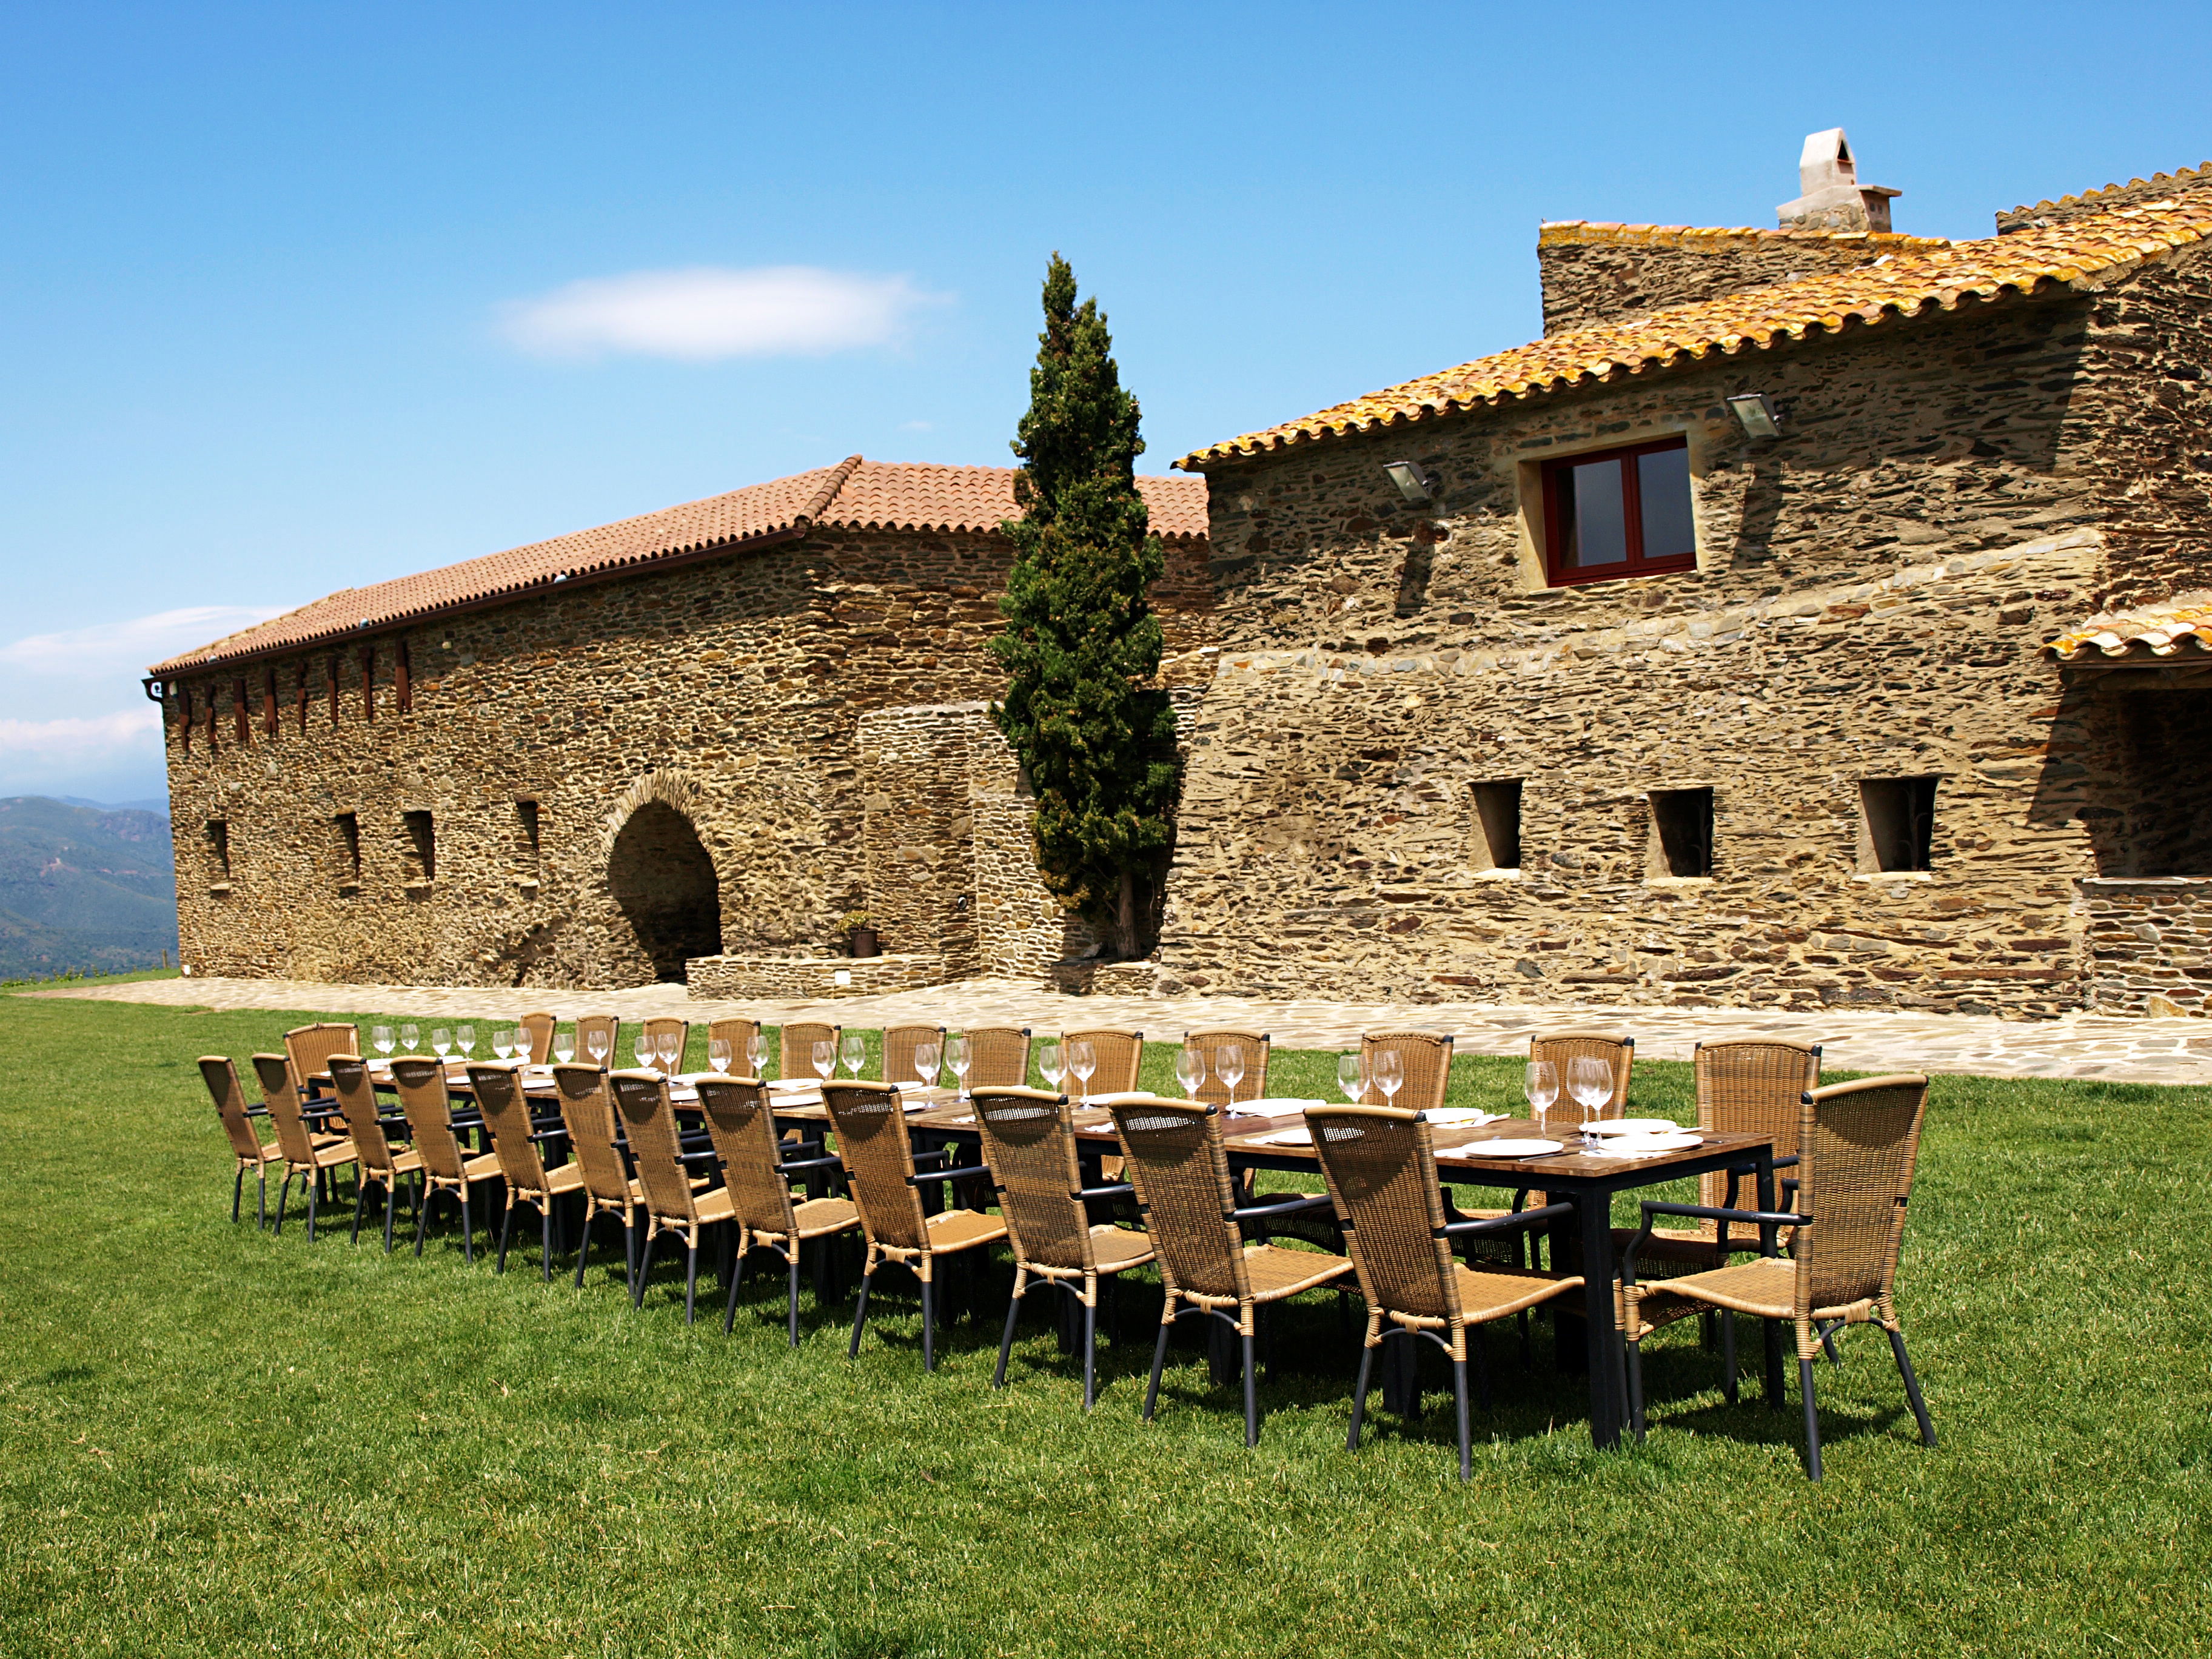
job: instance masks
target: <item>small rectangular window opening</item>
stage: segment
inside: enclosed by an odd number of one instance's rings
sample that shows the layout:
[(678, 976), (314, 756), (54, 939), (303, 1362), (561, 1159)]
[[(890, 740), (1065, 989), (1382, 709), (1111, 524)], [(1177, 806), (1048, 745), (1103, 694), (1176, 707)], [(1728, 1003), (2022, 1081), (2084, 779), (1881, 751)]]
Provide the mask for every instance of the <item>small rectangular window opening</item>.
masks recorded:
[(205, 823), (205, 834), (211, 872), (216, 879), (227, 882), (231, 878), (232, 870), (228, 826), (226, 820), (211, 820)]
[(1541, 471), (1547, 577), (1553, 586), (1692, 569), (1697, 548), (1686, 441), (1674, 439), (1561, 459), (1544, 465)]
[(523, 850), (529, 866), (534, 870), (541, 851), (541, 835), (539, 803), (534, 799), (519, 798), (515, 803)]
[(408, 875), (410, 884), (428, 884), (434, 881), (436, 875), (435, 837), (432, 814), (425, 810), (404, 812), (403, 820), (407, 838)]
[(1859, 864), (1863, 872), (1918, 872), (1930, 869), (1934, 803), (1937, 778), (1927, 776), (1863, 780), (1860, 784), (1862, 817)]
[(1521, 866), (1521, 808), (1522, 781), (1516, 779), (1474, 784), (1473, 793), (1477, 820), (1476, 867), (1517, 871)]
[(341, 884), (358, 887), (361, 882), (362, 868), (360, 830), (357, 814), (349, 811), (336, 814), (333, 821), (337, 836), (337, 848)]
[(1711, 788), (1650, 791), (1651, 844), (1649, 867), (1651, 875), (1683, 878), (1711, 877), (1713, 866), (1713, 793)]

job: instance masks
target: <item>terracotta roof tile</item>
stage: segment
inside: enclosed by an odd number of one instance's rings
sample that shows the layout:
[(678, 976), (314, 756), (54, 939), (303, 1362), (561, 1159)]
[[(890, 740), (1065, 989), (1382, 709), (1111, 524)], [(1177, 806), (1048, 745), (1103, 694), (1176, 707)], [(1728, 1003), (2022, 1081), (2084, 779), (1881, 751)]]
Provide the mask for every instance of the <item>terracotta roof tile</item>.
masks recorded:
[[(1188, 470), (1307, 441), (1371, 431), (1506, 399), (1538, 396), (1622, 373), (1636, 373), (1842, 329), (1851, 319), (1871, 325), (1895, 318), (1954, 308), (1966, 298), (2033, 292), (2042, 284), (2090, 285), (2202, 240), (2212, 230), (2212, 192), (2151, 202), (2004, 236), (1928, 246), (1881, 257), (1873, 264), (1665, 309), (1645, 317), (1570, 331), (1346, 402), (1301, 419), (1212, 445), (1174, 463)], [(1670, 228), (1592, 227), (1589, 229), (1691, 237), (1698, 233)]]
[[(176, 675), (270, 653), (324, 644), (459, 606), (476, 606), (572, 580), (820, 527), (870, 530), (989, 531), (1014, 514), (1013, 468), (870, 463), (855, 455), (842, 463), (471, 561), (334, 594), (149, 668), (152, 677)], [(1202, 478), (1139, 477), (1156, 532), (1169, 539), (1197, 540), (1207, 535), (1206, 483)]]
[(2045, 210), (2069, 209), (2093, 204), (2099, 198), (2142, 190), (2147, 185), (2166, 186), (2176, 191), (2200, 187), (2212, 181), (2212, 161), (2191, 168), (2179, 169), (2171, 175), (2161, 173), (2147, 180), (2138, 178), (2123, 184), (2116, 182), (2098, 189), (2068, 195), (2054, 200), (2046, 198), (2031, 205), (2025, 204), (1999, 216), (2001, 219), (2021, 219)]
[(1869, 261), (1883, 254), (1946, 248), (1956, 246), (1950, 239), (1919, 237), (1892, 233), (1816, 231), (1746, 227), (1705, 227), (1628, 224), (1607, 222), (1567, 221), (1541, 222), (1539, 232), (1539, 246), (1605, 245), (1715, 248), (1730, 241), (1766, 244), (1864, 244)]
[(2177, 603), (2094, 617), (2042, 647), (2045, 653), (2060, 661), (2080, 662), (2103, 659), (2142, 660), (2182, 656), (2203, 656), (2212, 652), (2212, 603)]

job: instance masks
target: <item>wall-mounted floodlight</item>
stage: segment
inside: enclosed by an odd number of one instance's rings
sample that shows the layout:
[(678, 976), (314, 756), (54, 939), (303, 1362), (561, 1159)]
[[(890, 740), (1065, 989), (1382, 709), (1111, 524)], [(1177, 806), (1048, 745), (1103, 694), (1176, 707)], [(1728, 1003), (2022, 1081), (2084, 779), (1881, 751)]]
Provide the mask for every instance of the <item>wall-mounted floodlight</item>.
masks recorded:
[(1749, 392), (1730, 396), (1725, 400), (1748, 437), (1761, 440), (1774, 440), (1780, 436), (1778, 413), (1771, 398), (1765, 392)]
[(1412, 462), (1399, 461), (1385, 464), (1384, 470), (1407, 503), (1418, 505), (1425, 504), (1431, 501), (1439, 479), (1435, 473), (1428, 471)]

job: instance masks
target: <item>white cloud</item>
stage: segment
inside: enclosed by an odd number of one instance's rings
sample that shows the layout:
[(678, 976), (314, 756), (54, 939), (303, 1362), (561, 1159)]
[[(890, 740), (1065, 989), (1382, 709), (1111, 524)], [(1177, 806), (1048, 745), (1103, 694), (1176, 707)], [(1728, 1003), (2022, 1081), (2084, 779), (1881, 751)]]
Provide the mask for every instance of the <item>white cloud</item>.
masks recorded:
[(900, 424), (898, 430), (918, 433), (927, 433), (933, 430), (933, 423), (925, 420), (911, 420)]
[(94, 774), (119, 763), (160, 756), (162, 715), (160, 708), (150, 704), (106, 714), (36, 720), (0, 718), (0, 771), (41, 772), (58, 767), (73, 774)]
[(283, 607), (191, 606), (75, 629), (27, 636), (0, 647), (0, 667), (37, 675), (99, 679), (141, 675), (148, 665), (212, 641), (283, 612)]
[(701, 362), (747, 356), (811, 356), (884, 343), (897, 338), (913, 310), (950, 297), (924, 294), (902, 276), (874, 276), (798, 265), (738, 270), (708, 266), (578, 281), (538, 299), (512, 302), (503, 307), (502, 325), (507, 338), (527, 351), (547, 356), (587, 356), (615, 352)]

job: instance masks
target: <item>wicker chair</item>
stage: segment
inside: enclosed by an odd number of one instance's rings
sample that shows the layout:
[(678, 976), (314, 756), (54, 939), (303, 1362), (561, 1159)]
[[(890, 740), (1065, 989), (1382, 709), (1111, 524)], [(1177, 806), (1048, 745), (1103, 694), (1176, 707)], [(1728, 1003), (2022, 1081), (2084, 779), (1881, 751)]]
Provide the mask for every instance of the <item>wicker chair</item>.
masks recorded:
[(1171, 1328), (1178, 1319), (1192, 1313), (1220, 1319), (1240, 1337), (1247, 1446), (1257, 1444), (1260, 1424), (1255, 1366), (1255, 1310), (1352, 1273), (1352, 1263), (1343, 1255), (1244, 1243), (1238, 1224), (1329, 1206), (1327, 1196), (1306, 1194), (1283, 1205), (1239, 1208), (1227, 1163), (1219, 1109), (1152, 1097), (1116, 1103), (1110, 1109), (1128, 1176), (1153, 1243), (1166, 1295), (1143, 1415), (1153, 1417)]
[(527, 1060), (530, 1064), (543, 1066), (550, 1063), (554, 1038), (557, 1029), (556, 1017), (550, 1012), (538, 1012), (524, 1014), (518, 1022), (517, 1028), (528, 1042)]
[(813, 1053), (816, 1043), (828, 1042), (835, 1053), (842, 1036), (842, 1026), (817, 1023), (793, 1023), (781, 1027), (779, 1047), (779, 1072), (781, 1078), (818, 1079), (814, 1065)]
[(495, 1271), (503, 1273), (514, 1211), (518, 1204), (527, 1203), (538, 1210), (541, 1218), (541, 1277), (549, 1281), (555, 1246), (555, 1200), (583, 1187), (582, 1167), (574, 1162), (547, 1169), (538, 1152), (539, 1142), (566, 1138), (558, 1131), (539, 1133), (534, 1123), (517, 1064), (494, 1064), (469, 1066), (470, 1087), (489, 1131), (506, 1188)]
[[(1364, 1032), (1361, 1040), (1362, 1077), (1371, 1079), (1374, 1058), (1383, 1051), (1395, 1051), (1400, 1057), (1403, 1073), (1402, 1085), (1387, 1104), (1402, 1109), (1421, 1111), (1435, 1109), (1444, 1104), (1455, 1039), (1452, 1036), (1419, 1031)], [(1370, 1081), (1362, 1104), (1376, 1099), (1380, 1093)]]
[[(1111, 1030), (1066, 1030), (1061, 1036), (1063, 1058), (1068, 1054), (1070, 1046), (1079, 1041), (1091, 1043), (1097, 1066), (1092, 1077), (1079, 1087), (1082, 1097), (1139, 1090), (1144, 1048), (1142, 1031)], [(1073, 1082), (1072, 1072), (1065, 1081)]]
[(818, 1144), (803, 1149), (816, 1155), (792, 1161), (784, 1156), (790, 1148), (779, 1138), (765, 1088), (757, 1079), (709, 1075), (698, 1082), (699, 1099), (729, 1193), (738, 1231), (726, 1308), (725, 1333), (732, 1331), (745, 1255), (757, 1247), (775, 1250), (787, 1263), (788, 1339), (792, 1347), (799, 1345), (800, 1257), (808, 1242), (831, 1237), (860, 1225), (859, 1210), (849, 1200), (832, 1197), (793, 1200), (792, 1176), (839, 1165), (838, 1158), (821, 1155)]
[(454, 1195), (459, 1206), (463, 1224), (465, 1261), (473, 1262), (473, 1216), (471, 1196), (476, 1185), (501, 1178), (500, 1160), (495, 1153), (470, 1154), (462, 1146), (453, 1122), (444, 1063), (435, 1059), (396, 1056), (392, 1064), (392, 1079), (410, 1127), (411, 1145), (422, 1161), (422, 1192), (416, 1218), (416, 1255), (422, 1255), (431, 1200), (442, 1191)]
[[(296, 1097), (304, 1103), (313, 1101), (313, 1078), (327, 1073), (330, 1057), (338, 1054), (360, 1055), (362, 1051), (357, 1025), (349, 1023), (318, 1023), (286, 1031), (283, 1038), (285, 1054)], [(311, 1111), (311, 1127), (317, 1115)]]
[[(1907, 1353), (1893, 1298), (1899, 1250), (1926, 1105), (1927, 1077), (1899, 1073), (1808, 1091), (1801, 1099), (1796, 1210), (1769, 1212), (1645, 1201), (1643, 1233), (1653, 1232), (1655, 1217), (1668, 1215), (1792, 1231), (1790, 1252), (1644, 1285), (1635, 1278), (1642, 1233), (1622, 1259), (1624, 1329), (1627, 1340), (1632, 1423), (1640, 1439), (1645, 1428), (1640, 1351), (1642, 1339), (1673, 1317), (1705, 1308), (1717, 1309), (1729, 1331), (1736, 1313), (1795, 1324), (1808, 1476), (1817, 1482), (1822, 1473), (1813, 1360), (1822, 1342), (1844, 1326), (1875, 1322), (1884, 1328), (1923, 1443), (1934, 1446), (1936, 1434)], [(1726, 1358), (1725, 1388), (1731, 1401), (1735, 1392), (1732, 1340)]]
[(938, 1081), (937, 1077), (921, 1078), (916, 1067), (915, 1051), (924, 1042), (939, 1044), (939, 1054), (945, 1029), (941, 1026), (907, 1025), (887, 1028), (882, 1036), (882, 1081), (896, 1084), (917, 1080), (932, 1086)]
[(880, 1082), (851, 1080), (830, 1084), (823, 1094), (866, 1242), (866, 1253), (848, 1356), (857, 1358), (874, 1273), (886, 1261), (912, 1268), (921, 1283), (925, 1371), (934, 1367), (935, 1266), (938, 1258), (989, 1245), (1007, 1237), (1007, 1226), (1002, 1218), (965, 1207), (925, 1215), (919, 1186), (967, 1177), (988, 1177), (988, 1169), (933, 1169), (918, 1175), (917, 1164), (951, 1158), (951, 1151), (915, 1154), (895, 1088)]
[(984, 1159), (992, 1175), (1017, 1269), (993, 1386), (1002, 1389), (1021, 1304), (1033, 1279), (1073, 1294), (1083, 1310), (1084, 1410), (1094, 1405), (1096, 1330), (1100, 1279), (1150, 1262), (1155, 1254), (1146, 1233), (1092, 1222), (1085, 1204), (1133, 1192), (1127, 1183), (1085, 1189), (1080, 1177), (1071, 1108), (1065, 1096), (1030, 1088), (986, 1088), (975, 1091), (974, 1104)]
[[(575, 1054), (578, 1062), (588, 1062), (605, 1067), (618, 1063), (620, 1026), (619, 1018), (612, 1015), (587, 1015), (579, 1017), (575, 1022), (576, 1046)], [(595, 1033), (605, 1038), (605, 1056), (601, 1060), (591, 1061), (591, 1039)]]
[(1530, 1037), (1528, 1058), (1532, 1061), (1549, 1061), (1553, 1065), (1559, 1085), (1560, 1106), (1571, 1113), (1578, 1111), (1567, 1091), (1569, 1061), (1577, 1058), (1598, 1058), (1606, 1061), (1613, 1076), (1613, 1094), (1600, 1113), (1601, 1119), (1617, 1119), (1623, 1115), (1629, 1092), (1635, 1038), (1630, 1036), (1583, 1032), (1561, 1032)]
[(1241, 1100), (1260, 1099), (1266, 1097), (1271, 1047), (1271, 1035), (1227, 1030), (1187, 1031), (1183, 1046), (1200, 1048), (1206, 1060), (1206, 1074), (1199, 1087), (1195, 1098), (1201, 1103), (1224, 1105), (1230, 1103), (1230, 1089), (1217, 1075), (1220, 1049), (1233, 1044), (1240, 1050), (1245, 1067), (1235, 1091)]
[(255, 1115), (268, 1115), (267, 1109), (248, 1106), (234, 1063), (228, 1056), (202, 1056), (198, 1062), (230, 1143), (235, 1166), (232, 1219), (235, 1224), (240, 1216), (243, 1176), (250, 1170), (257, 1174), (258, 1187), (257, 1225), (266, 1225), (266, 1170), (270, 1164), (283, 1163), (283, 1150), (278, 1143), (262, 1144), (251, 1120)]
[(1031, 1035), (1030, 1028), (989, 1027), (969, 1029), (963, 1033), (969, 1045), (970, 1067), (963, 1081), (964, 1088), (1026, 1086), (1028, 1083)]
[[(730, 1192), (724, 1187), (704, 1191), (708, 1177), (690, 1175), (681, 1146), (666, 1078), (657, 1073), (627, 1069), (612, 1073), (610, 1082), (642, 1194), (648, 1226), (631, 1292), (634, 1307), (642, 1303), (656, 1238), (663, 1231), (680, 1236), (687, 1247), (685, 1323), (694, 1323), (699, 1240), (705, 1228), (735, 1220)], [(696, 1155), (711, 1160), (712, 1152)]]
[(611, 1212), (620, 1217), (624, 1231), (625, 1291), (635, 1289), (636, 1257), (635, 1209), (644, 1201), (641, 1189), (630, 1176), (616, 1139), (615, 1111), (606, 1072), (593, 1065), (555, 1065), (553, 1071), (563, 1125), (576, 1165), (582, 1170), (583, 1217), (574, 1281), (580, 1289), (584, 1282), (592, 1226), (599, 1212)]
[(674, 1070), (683, 1070), (684, 1053), (689, 1042), (690, 1024), (687, 1020), (673, 1017), (655, 1017), (643, 1021), (641, 1029), (641, 1035), (647, 1039), (654, 1041), (672, 1035), (677, 1042), (677, 1062)]
[[(1516, 1315), (1583, 1285), (1583, 1278), (1486, 1263), (1478, 1270), (1454, 1258), (1453, 1237), (1498, 1232), (1571, 1212), (1571, 1203), (1497, 1219), (1447, 1219), (1429, 1122), (1418, 1112), (1370, 1107), (1330, 1107), (1306, 1111), (1327, 1186), (1341, 1222), (1369, 1315), (1346, 1448), (1357, 1449), (1374, 1358), (1390, 1337), (1426, 1338), (1443, 1350), (1452, 1363), (1461, 1480), (1470, 1478), (1471, 1459), (1468, 1389), (1468, 1329)], [(1476, 1355), (1485, 1408), (1489, 1407), (1487, 1380)]]
[(314, 1133), (307, 1125), (292, 1061), (286, 1056), (257, 1053), (252, 1060), (286, 1168), (272, 1231), (280, 1235), (291, 1182), (295, 1176), (303, 1179), (308, 1199), (307, 1238), (313, 1243), (319, 1195), (329, 1174), (356, 1161), (354, 1149), (346, 1138)]
[(404, 1119), (385, 1114), (379, 1103), (365, 1063), (356, 1055), (332, 1055), (328, 1062), (334, 1091), (347, 1125), (358, 1169), (351, 1241), (356, 1243), (369, 1185), (380, 1188), (384, 1214), (384, 1243), (387, 1255), (392, 1249), (395, 1198), (400, 1181), (407, 1176), (416, 1176), (413, 1200), (418, 1219), (422, 1208), (421, 1156), (410, 1146), (392, 1147), (386, 1129), (404, 1123)]
[(740, 1076), (749, 1075), (751, 1064), (749, 1053), (750, 1044), (760, 1033), (759, 1021), (731, 1017), (709, 1022), (708, 1043), (720, 1042), (729, 1044), (729, 1060), (726, 1072)]

